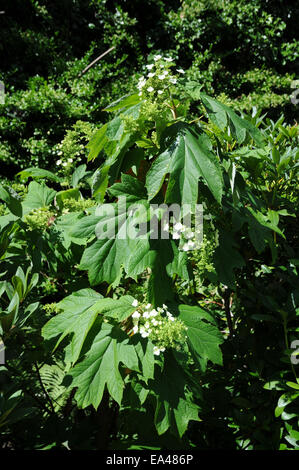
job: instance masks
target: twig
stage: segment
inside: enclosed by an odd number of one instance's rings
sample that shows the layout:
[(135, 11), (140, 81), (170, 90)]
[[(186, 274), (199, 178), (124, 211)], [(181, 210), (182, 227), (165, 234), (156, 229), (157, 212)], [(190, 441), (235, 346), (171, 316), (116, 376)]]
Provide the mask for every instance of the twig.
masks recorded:
[(91, 68), (102, 58), (114, 49), (115, 49), (115, 46), (113, 46), (107, 50), (102, 54), (98, 57), (85, 68), (79, 75), (79, 77), (81, 77)]
[(227, 288), (226, 288), (223, 294), (224, 305), (227, 322), (231, 338), (234, 334), (234, 330), (232, 321), (231, 308), (231, 296), (230, 298), (231, 293), (229, 289)]

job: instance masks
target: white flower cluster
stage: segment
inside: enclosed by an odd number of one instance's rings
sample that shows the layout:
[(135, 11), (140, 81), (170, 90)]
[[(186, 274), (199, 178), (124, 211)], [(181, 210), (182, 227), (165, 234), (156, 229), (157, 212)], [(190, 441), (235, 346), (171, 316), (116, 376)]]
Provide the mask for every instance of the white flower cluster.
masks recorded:
[(184, 337), (185, 330), (187, 329), (183, 323), (175, 318), (168, 310), (168, 307), (164, 303), (162, 307), (153, 308), (151, 304), (143, 305), (138, 306), (138, 302), (135, 298), (131, 306), (138, 307), (138, 309), (131, 315), (133, 323), (132, 334), (136, 334), (138, 333), (144, 338), (150, 337), (154, 344), (154, 354), (158, 356), (160, 353), (165, 351), (167, 347), (175, 347), (179, 350), (178, 342), (179, 344), (181, 338)]
[(73, 159), (71, 158), (70, 157), (67, 161), (57, 160), (56, 164), (57, 166), (61, 166), (66, 167), (69, 163), (73, 163)]
[[(176, 222), (173, 226), (172, 234), (172, 238), (177, 240), (182, 239), (184, 242), (181, 249), (184, 251), (188, 251), (198, 249), (200, 248), (200, 244), (196, 238), (196, 235), (194, 231), (189, 227), (185, 226), (179, 222)], [(163, 227), (163, 231), (168, 232), (170, 232), (170, 228), (168, 223), (166, 223)]]
[[(149, 93), (155, 92), (159, 95), (162, 95), (166, 89), (171, 84), (177, 84), (177, 77), (171, 73), (169, 69), (174, 63), (173, 58), (169, 57), (164, 57), (160, 55), (154, 55), (154, 63), (146, 65), (148, 72), (146, 77), (144, 76), (140, 77), (137, 87), (139, 90), (139, 96), (141, 96), (145, 90)], [(175, 69), (178, 73), (182, 74), (186, 73), (181, 69)]]

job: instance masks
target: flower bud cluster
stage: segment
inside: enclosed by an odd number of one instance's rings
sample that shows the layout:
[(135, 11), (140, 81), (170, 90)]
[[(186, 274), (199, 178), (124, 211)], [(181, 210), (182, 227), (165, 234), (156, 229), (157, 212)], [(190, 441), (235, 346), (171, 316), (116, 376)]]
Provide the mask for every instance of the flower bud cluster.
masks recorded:
[(48, 207), (43, 207), (41, 208), (35, 209), (25, 216), (24, 221), (27, 225), (29, 230), (33, 230), (44, 231), (54, 222), (55, 218), (55, 214), (48, 209)]
[(96, 205), (96, 201), (95, 201), (91, 199), (81, 199), (77, 200), (74, 198), (68, 198), (70, 199), (65, 199), (63, 202), (64, 213), (69, 212), (73, 212), (86, 210)]
[(181, 345), (185, 343), (187, 327), (182, 321), (174, 317), (168, 310), (168, 308), (164, 303), (162, 307), (153, 308), (151, 304), (143, 305), (138, 306), (138, 301), (135, 299), (132, 304), (137, 309), (132, 315), (133, 326), (132, 333), (135, 334), (139, 333), (144, 338), (150, 337), (149, 338), (154, 344), (154, 354), (158, 356), (167, 349), (172, 348), (179, 350), (181, 349)]

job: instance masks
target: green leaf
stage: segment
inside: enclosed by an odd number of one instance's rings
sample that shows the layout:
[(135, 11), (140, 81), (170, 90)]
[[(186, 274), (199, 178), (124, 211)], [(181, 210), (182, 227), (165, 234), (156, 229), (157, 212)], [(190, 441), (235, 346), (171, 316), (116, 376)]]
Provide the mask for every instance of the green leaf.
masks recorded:
[(78, 188), (73, 188), (66, 190), (57, 192), (55, 198), (56, 205), (58, 206), (61, 211), (63, 208), (63, 202), (68, 199), (73, 199), (78, 200), (81, 198), (81, 194)]
[(130, 339), (120, 328), (103, 323), (101, 329), (95, 338), (91, 347), (82, 361), (77, 364), (70, 372), (70, 375), (73, 379), (71, 386), (78, 388), (75, 396), (78, 406), (84, 408), (92, 404), (96, 410), (102, 399), (103, 393), (106, 385), (110, 396), (120, 405), (122, 400), (124, 386), (124, 382), (121, 374), (119, 370), (120, 363), (124, 364), (129, 369), (138, 371), (138, 358), (134, 346), (131, 344)]
[(118, 299), (105, 298), (98, 301), (94, 307), (98, 313), (100, 313), (104, 316), (114, 318), (119, 322), (126, 320), (137, 308), (131, 305), (134, 299), (131, 295), (126, 295)]
[(222, 131), (229, 127), (229, 128), (233, 137), (241, 144), (245, 142), (249, 135), (258, 145), (263, 146), (265, 142), (262, 134), (255, 126), (245, 119), (238, 116), (231, 108), (203, 93), (200, 93), (201, 100), (212, 122), (218, 126)]
[(0, 185), (0, 200), (2, 199), (6, 204), (8, 208), (12, 214), (18, 217), (22, 217), (22, 206), (17, 194), (12, 188), (6, 187), (6, 188), (2, 185)]
[(185, 389), (187, 378), (182, 369), (169, 353), (165, 358), (165, 362), (164, 369), (156, 375), (154, 381), (149, 381), (149, 385), (156, 397), (156, 407), (154, 420), (157, 431), (159, 435), (164, 433), (171, 427), (173, 419), (175, 421), (180, 438), (184, 434), (187, 429), (190, 420), (199, 421), (198, 413), (199, 409), (197, 405), (191, 401), (189, 397), (187, 397)]
[(19, 176), (22, 180), (26, 180), (30, 177), (37, 179), (47, 178), (49, 180), (57, 182), (61, 182), (61, 178), (59, 177), (55, 174), (50, 171), (38, 168), (32, 167), (25, 169), (18, 173), (17, 174), (16, 176)]
[(204, 368), (208, 360), (210, 360), (214, 363), (222, 365), (222, 353), (220, 347), (219, 347), (223, 340), (221, 333), (215, 325), (215, 320), (208, 312), (196, 306), (179, 305), (179, 311), (180, 313), (178, 318), (184, 322), (188, 328), (187, 333), (189, 347), (194, 356)]
[(233, 239), (230, 233), (226, 232), (222, 230), (219, 237), (219, 245), (216, 249), (214, 255), (214, 262), (215, 268), (219, 282), (232, 288), (234, 288), (235, 278), (234, 271), (236, 268), (240, 268), (244, 266), (245, 262), (243, 258), (238, 251), (237, 252), (238, 247), (236, 243)]
[(169, 179), (165, 199), (166, 203), (191, 204), (197, 203), (198, 198), (198, 183), (200, 176), (204, 180), (216, 200), (221, 203), (223, 183), (221, 166), (217, 158), (210, 150), (210, 143), (206, 134), (201, 134), (191, 126), (183, 123), (177, 123), (166, 130), (172, 134), (172, 141), (168, 148), (155, 160), (147, 174), (146, 181), (146, 186), (148, 190), (149, 200), (153, 199), (160, 189), (164, 181), (167, 174), (169, 174)]
[(140, 98), (139, 98), (138, 94), (128, 94), (124, 96), (113, 102), (103, 109), (103, 111), (111, 112), (124, 109), (135, 105), (140, 102)]
[(94, 323), (98, 313), (97, 309), (95, 307), (97, 300), (102, 299), (101, 295), (90, 289), (82, 289), (82, 290), (75, 292), (58, 303), (58, 308), (62, 310), (62, 312), (47, 322), (42, 329), (42, 334), (45, 339), (50, 339), (59, 336), (59, 338), (55, 346), (55, 350), (63, 339), (68, 335), (72, 335), (71, 346), (71, 357), (73, 362), (77, 361), (88, 333)]
[(116, 197), (125, 196), (128, 202), (139, 202), (144, 199), (147, 200), (147, 195), (146, 190), (142, 182), (136, 178), (130, 175), (122, 174), (120, 183), (116, 183), (109, 188), (108, 191), (110, 194)]
[(71, 179), (71, 185), (74, 189), (77, 186), (81, 179), (85, 176), (86, 172), (86, 164), (81, 164), (83, 165), (78, 166), (73, 173)]
[(47, 187), (44, 183), (40, 184), (34, 181), (29, 184), (29, 185), (27, 194), (22, 204), (23, 208), (23, 213), (26, 214), (33, 210), (50, 205), (54, 198), (56, 193), (56, 191)]

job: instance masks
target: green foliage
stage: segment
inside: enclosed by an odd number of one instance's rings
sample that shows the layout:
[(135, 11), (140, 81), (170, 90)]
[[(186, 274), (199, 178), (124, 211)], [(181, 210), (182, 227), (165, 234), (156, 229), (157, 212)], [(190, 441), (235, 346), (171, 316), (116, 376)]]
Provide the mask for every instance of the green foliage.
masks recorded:
[[(31, 52), (25, 53), (21, 79), (4, 63), (5, 73), (16, 85), (28, 77), (28, 87), (14, 89), (11, 83), (2, 117), (5, 157), (19, 155), (17, 180), (13, 183), (3, 178), (0, 189), (0, 347), (5, 346), (5, 365), (0, 367), (0, 432), (3, 443), (15, 449), (192, 449), (298, 449), (298, 380), (296, 343), (298, 336), (298, 231), (296, 218), (298, 205), (298, 126), (289, 124), (283, 116), (275, 121), (255, 108), (249, 116), (237, 111), (248, 106), (228, 105), (229, 100), (244, 92), (247, 84), (261, 84), (263, 94), (276, 93), (279, 83), (286, 89), (292, 77), (273, 67), (273, 62), (280, 60), (280, 44), (290, 44), (283, 49), (286, 65), (292, 63), (292, 18), (288, 38), (286, 34), (287, 19), (281, 8), (256, 2), (214, 1), (150, 2), (150, 20), (163, 17), (163, 22), (143, 31), (144, 2), (78, 2), (72, 16), (82, 33), (66, 54), (68, 42), (64, 35), (57, 40), (56, 48), (70, 60), (66, 67), (49, 46), (43, 53), (43, 27), (49, 32), (55, 20), (66, 34), (65, 16), (39, 1), (29, 3), (37, 18), (35, 29), (25, 32), (12, 27), (12, 37), (21, 39), (16, 54), (19, 58), (25, 43), (39, 48), (41, 69), (48, 75), (29, 78), (26, 68)], [(98, 33), (104, 44), (117, 46), (105, 64), (79, 76), (97, 49), (95, 43), (84, 49), (84, 41), (94, 39)], [(10, 28), (22, 10), (21, 5), (4, 23)], [(197, 226), (195, 207), (202, 204), (203, 225)], [(141, 55), (151, 49), (148, 65), (142, 66)], [(179, 204), (179, 213), (168, 213), (167, 204)], [(222, 82), (214, 88), (219, 73), (229, 69)], [(169, 38), (167, 54), (161, 52), (165, 38)], [(251, 60), (255, 69), (248, 72), (247, 61)], [(47, 53), (53, 60), (50, 66), (44, 58)], [(198, 73), (195, 64), (203, 64)], [(228, 44), (219, 43), (226, 36)], [(134, 77), (136, 70), (144, 75)]]

